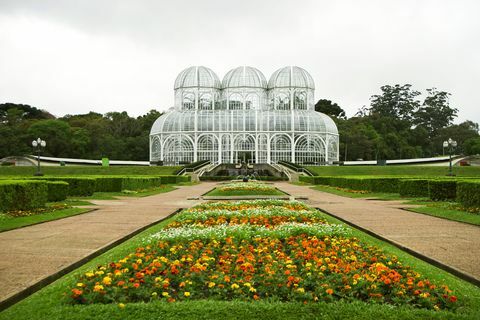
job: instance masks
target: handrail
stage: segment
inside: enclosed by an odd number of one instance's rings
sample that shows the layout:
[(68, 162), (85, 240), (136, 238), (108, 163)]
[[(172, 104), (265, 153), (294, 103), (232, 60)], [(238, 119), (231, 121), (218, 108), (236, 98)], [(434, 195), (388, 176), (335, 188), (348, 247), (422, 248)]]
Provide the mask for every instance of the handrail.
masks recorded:
[(295, 164), (285, 161), (281, 160), (277, 162), (279, 163), (278, 164), (282, 165), (296, 172), (304, 173), (305, 174), (309, 176), (314, 176), (314, 174), (307, 169), (303, 167), (297, 166)]
[(180, 170), (177, 174), (178, 175), (183, 175), (185, 173), (190, 172), (194, 172), (199, 169), (207, 165), (211, 164), (211, 161), (207, 160), (208, 161), (203, 162), (198, 165), (194, 167), (185, 167)]

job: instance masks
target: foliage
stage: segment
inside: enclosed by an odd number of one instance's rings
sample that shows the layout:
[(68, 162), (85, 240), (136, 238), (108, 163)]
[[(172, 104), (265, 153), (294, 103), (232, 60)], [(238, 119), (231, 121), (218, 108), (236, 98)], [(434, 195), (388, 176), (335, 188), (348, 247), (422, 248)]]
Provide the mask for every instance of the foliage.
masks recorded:
[(47, 181), (48, 199), (49, 202), (53, 202), (62, 201), (66, 199), (68, 194), (69, 186), (70, 185), (66, 182), (62, 181)]
[(428, 185), (428, 192), (430, 199), (435, 201), (448, 200), (455, 200), (457, 192), (457, 180), (429, 180)]
[[(112, 166), (108, 167), (96, 166), (64, 166), (66, 167), (42, 166), (42, 172), (47, 176), (83, 176), (87, 175), (104, 176), (113, 176), (117, 175), (122, 176), (132, 176), (130, 175), (145, 176), (173, 175), (182, 167), (176, 166)], [(32, 176), (37, 168), (24, 166), (19, 166), (17, 167), (0, 167), (0, 176)]]
[(425, 179), (401, 179), (398, 185), (399, 195), (407, 197), (428, 197), (429, 195), (428, 188), (429, 180)]
[(15, 210), (25, 210), (43, 207), (48, 199), (48, 194), (46, 182), (37, 181), (19, 180), (0, 180), (0, 212), (5, 212)]
[[(394, 166), (306, 166), (306, 168), (316, 175), (319, 176), (400, 176), (404, 177), (408, 176), (427, 177), (447, 176), (449, 169), (445, 166), (428, 166), (396, 165)], [(480, 177), (480, 167), (456, 167), (453, 169), (456, 176), (467, 177)]]
[(468, 207), (480, 208), (480, 181), (462, 181), (457, 183), (457, 198), (460, 203), (465, 206)]
[(337, 118), (340, 119), (346, 119), (346, 114), (345, 112), (338, 104), (326, 99), (320, 99), (315, 105), (315, 111), (323, 113), (335, 119)]

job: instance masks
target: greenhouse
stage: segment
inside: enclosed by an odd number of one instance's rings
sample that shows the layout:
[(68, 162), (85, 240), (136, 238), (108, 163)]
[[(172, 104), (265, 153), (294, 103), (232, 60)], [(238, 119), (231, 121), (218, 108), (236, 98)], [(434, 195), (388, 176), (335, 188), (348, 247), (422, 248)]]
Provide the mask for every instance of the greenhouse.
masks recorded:
[(314, 81), (310, 74), (300, 67), (288, 66), (275, 71), (267, 82), (265, 76), (256, 68), (245, 66), (230, 70), (221, 81), (211, 69), (201, 66), (194, 66), (184, 70), (177, 76), (174, 86), (175, 101), (174, 106), (156, 120), (152, 127), (150, 135), (150, 162), (154, 164), (174, 165), (190, 163), (201, 160), (209, 160), (213, 163), (276, 163), (281, 160), (302, 164), (330, 164), (338, 160), (339, 139), (337, 127), (331, 118), (314, 110)]

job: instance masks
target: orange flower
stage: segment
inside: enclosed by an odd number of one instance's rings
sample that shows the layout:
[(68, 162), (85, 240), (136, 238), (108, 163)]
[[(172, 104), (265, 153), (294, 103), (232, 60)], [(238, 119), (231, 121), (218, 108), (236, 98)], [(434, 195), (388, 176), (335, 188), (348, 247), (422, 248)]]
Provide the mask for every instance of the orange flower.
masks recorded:
[(326, 290), (326, 293), (330, 295), (332, 295), (334, 292), (334, 290), (330, 288)]

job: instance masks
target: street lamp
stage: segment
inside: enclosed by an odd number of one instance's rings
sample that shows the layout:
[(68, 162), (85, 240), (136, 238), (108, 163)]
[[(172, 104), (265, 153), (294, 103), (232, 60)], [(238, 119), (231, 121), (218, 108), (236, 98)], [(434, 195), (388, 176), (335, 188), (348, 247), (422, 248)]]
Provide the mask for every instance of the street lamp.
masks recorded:
[(42, 140), (41, 138), (37, 138), (37, 140), (33, 140), (32, 142), (32, 146), (36, 149), (37, 155), (37, 172), (33, 175), (36, 176), (43, 176), (43, 174), (40, 170), (40, 159), (41, 149), (46, 147), (46, 141)]
[(449, 156), (449, 172), (448, 176), (454, 176), (452, 166), (452, 154), (454, 150), (457, 146), (457, 142), (456, 141), (449, 138), (449, 139), (443, 142), (443, 148), (448, 148)]

